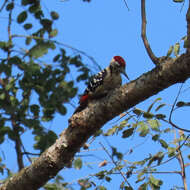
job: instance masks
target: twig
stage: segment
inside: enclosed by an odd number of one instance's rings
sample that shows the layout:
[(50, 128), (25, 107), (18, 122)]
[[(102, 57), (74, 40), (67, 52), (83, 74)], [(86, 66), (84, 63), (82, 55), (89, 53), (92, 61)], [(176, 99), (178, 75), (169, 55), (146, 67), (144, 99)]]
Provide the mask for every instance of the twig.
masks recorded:
[(168, 121), (164, 119), (160, 119), (163, 121), (169, 124), (170, 124), (175, 128), (179, 130), (181, 130), (185, 132), (190, 132), (190, 130), (182, 128), (178, 126), (171, 121)]
[(146, 17), (145, 2), (145, 0), (141, 0), (141, 16), (142, 20), (141, 35), (142, 39), (147, 52), (150, 58), (155, 65), (158, 65), (159, 64), (159, 60), (154, 54), (151, 48), (147, 39), (146, 32), (146, 22), (147, 24)]
[(23, 143), (21, 142), (22, 147), (23, 151), (22, 153), (24, 156), (25, 154), (27, 158), (30, 163), (32, 163), (32, 161), (30, 157), (28, 156), (31, 155), (36, 155), (40, 156), (40, 154), (36, 154), (27, 152), (25, 148)]
[(163, 121), (168, 122), (170, 123), (168, 124), (170, 124), (175, 128), (186, 132), (190, 132), (190, 130), (182, 128), (181, 128), (172, 122), (172, 116), (174, 109), (175, 106), (180, 94), (184, 83), (182, 83), (179, 90), (174, 102), (171, 109), (169, 117), (169, 121), (168, 121), (164, 119), (162, 119)]
[(127, 8), (129, 12), (130, 10), (126, 1), (127, 0), (123, 0), (125, 4), (125, 5)]
[(184, 0), (180, 9), (180, 12), (182, 12), (182, 10), (185, 4), (185, 0)]
[[(179, 153), (178, 153), (169, 159), (165, 161), (160, 163), (159, 166), (167, 163), (177, 157)], [(185, 139), (183, 143), (177, 148), (179, 149), (183, 148), (182, 147), (190, 136), (189, 134)], [(151, 166), (151, 168), (159, 167), (157, 166), (159, 165), (155, 165)]]
[(187, 28), (187, 40), (186, 45), (187, 43), (186, 48), (187, 48), (186, 53), (188, 53), (189, 55), (190, 51), (190, 0), (189, 1), (189, 6), (186, 14)]
[(184, 161), (181, 150), (180, 145), (179, 143), (179, 148), (177, 148), (178, 155), (176, 156), (178, 157), (176, 157), (179, 163), (181, 168), (181, 172), (180, 172), (184, 186), (184, 190), (187, 190), (187, 184), (186, 177), (185, 168)]
[[(34, 153), (28, 152), (24, 151), (26, 152), (21, 153), (27, 155), (40, 156), (40, 154), (38, 153)], [(29, 157), (29, 161), (32, 162), (30, 158)]]
[[(101, 142), (99, 142), (99, 143), (103, 149), (107, 154), (110, 158), (117, 169), (117, 164), (107, 150)], [(121, 171), (122, 170), (118, 168), (119, 173), (120, 173), (124, 180), (129, 186), (130, 187), (132, 188), (130, 184), (127, 179)]]
[[(9, 60), (11, 52), (11, 47), (10, 43), (12, 43), (11, 27), (12, 21), (12, 13), (13, 9), (11, 10), (10, 10), (9, 14), (8, 25), (8, 29), (7, 27), (8, 33), (9, 45), (8, 49), (7, 53), (8, 51), (7, 60)], [(12, 0), (12, 3), (14, 3), (14, 0)]]
[(8, 1), (9, 0), (5, 0), (3, 4), (0, 9), (0, 13), (2, 11)]
[(19, 171), (24, 168), (23, 157), (21, 149), (22, 144), (19, 134), (19, 126), (16, 124), (15, 117), (13, 114), (11, 117), (11, 121), (13, 129), (13, 131), (15, 135), (14, 142), (15, 142), (15, 146), (17, 157), (17, 161), (19, 169)]
[(180, 94), (183, 86), (183, 82), (180, 87), (177, 95), (172, 106), (172, 108), (170, 112), (169, 119), (169, 121), (170, 123), (171, 119), (174, 109), (175, 106)]
[[(144, 173), (149, 174), (181, 174), (181, 172), (179, 171), (147, 171)], [(132, 174), (137, 174), (140, 172), (138, 171), (136, 172), (132, 172)]]
[(55, 40), (45, 39), (41, 37), (36, 36), (32, 36), (22, 35), (14, 34), (13, 33), (12, 38), (18, 37), (23, 38), (29, 38), (37, 40), (41, 40), (48, 41), (52, 42), (65, 47), (77, 52), (80, 54), (84, 55), (86, 57), (94, 63), (94, 65), (96, 65), (100, 71), (101, 70), (102, 70), (100, 66), (93, 57), (89, 55), (85, 52), (69, 45), (67, 44), (62, 43)]

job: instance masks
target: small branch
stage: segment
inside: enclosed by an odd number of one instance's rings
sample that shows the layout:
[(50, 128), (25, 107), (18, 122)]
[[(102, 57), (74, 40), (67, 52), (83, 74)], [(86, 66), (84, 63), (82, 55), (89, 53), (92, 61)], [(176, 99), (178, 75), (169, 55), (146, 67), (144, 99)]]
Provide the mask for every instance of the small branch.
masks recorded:
[(41, 37), (36, 36), (32, 36), (22, 35), (14, 34), (13, 33), (12, 38), (20, 37), (21, 38), (29, 38), (37, 40), (51, 41), (52, 42), (65, 47), (66, 48), (68, 48), (74, 51), (79, 53), (79, 54), (83, 55), (89, 59), (93, 64), (97, 66), (99, 70), (102, 70), (100, 66), (93, 57), (89, 55), (85, 52), (69, 45), (67, 44), (62, 43), (55, 40), (45, 39)]
[[(40, 156), (40, 154), (38, 153), (34, 153), (28, 152), (24, 151), (26, 152), (21, 153), (27, 155)], [(27, 159), (31, 162), (32, 162), (31, 159)]]
[(187, 50), (186, 53), (189, 54), (190, 52), (190, 0), (189, 1), (189, 6), (186, 14), (187, 28), (187, 39), (186, 46)]
[(40, 156), (40, 154), (36, 154), (27, 152), (22, 142), (21, 141), (21, 145), (23, 150), (22, 154), (24, 155), (25, 154), (29, 162), (32, 163), (32, 161), (30, 157), (28, 156), (31, 155), (36, 155)]
[(126, 8), (127, 6), (128, 12), (130, 10), (126, 1), (127, 0), (123, 0), (125, 4)]
[(19, 134), (18, 125), (16, 123), (14, 116), (12, 116), (11, 119), (11, 121), (14, 133), (15, 133), (15, 137), (14, 139), (15, 143), (15, 147), (17, 156), (17, 161), (19, 169), (19, 171), (24, 168), (23, 157), (22, 151), (21, 148), (22, 144)]
[[(116, 167), (117, 167), (117, 163), (114, 161), (112, 157), (104, 146), (100, 141), (99, 143), (103, 149), (105, 151), (112, 161), (112, 162), (115, 166)], [(127, 179), (123, 173), (122, 171), (121, 173), (121, 169), (118, 168), (119, 173), (120, 173), (124, 180), (129, 186), (130, 187), (132, 188), (130, 184)]]
[(0, 9), (0, 12), (3, 10), (5, 6), (8, 1), (9, 0), (5, 0), (3, 4)]
[(164, 119), (160, 119), (163, 121), (169, 124), (170, 124), (175, 128), (179, 130), (181, 130), (185, 132), (190, 132), (190, 130), (182, 128), (178, 126), (171, 121), (168, 121)]
[[(148, 171), (144, 173), (148, 174), (181, 174), (181, 172), (179, 171)], [(132, 172), (132, 174), (139, 174), (139, 170), (138, 172)]]
[(147, 24), (146, 17), (145, 2), (145, 0), (141, 0), (141, 14), (142, 20), (141, 35), (142, 39), (147, 52), (150, 58), (155, 65), (158, 65), (159, 64), (159, 60), (154, 54), (151, 48), (147, 39), (146, 32), (146, 22)]
[(183, 86), (183, 82), (180, 87), (177, 95), (172, 106), (172, 108), (170, 112), (169, 119), (169, 121), (170, 123), (171, 119), (174, 109), (175, 106), (180, 94)]
[(176, 157), (179, 163), (181, 168), (181, 172), (180, 172), (184, 186), (184, 190), (187, 190), (187, 186), (186, 175), (184, 161), (181, 150), (180, 144), (179, 143), (179, 148), (176, 149), (178, 150), (176, 150), (178, 154), (177, 157)]
[[(169, 162), (178, 156), (179, 152), (177, 154), (165, 161), (160, 163), (159, 166), (165, 164)], [(177, 148), (180, 149), (181, 149), (186, 142), (187, 140), (190, 136), (189, 134), (185, 139), (183, 143)], [(157, 166), (159, 165), (155, 165), (151, 166), (151, 168), (159, 167)]]
[(186, 167), (190, 166), (190, 163), (188, 163), (184, 165)]
[(174, 111), (174, 108), (178, 99), (182, 89), (184, 83), (182, 83), (179, 90), (174, 102), (172, 106), (172, 109), (171, 109), (169, 117), (169, 121), (168, 121), (164, 119), (161, 119), (166, 122), (167, 122), (173, 126), (175, 128), (186, 132), (190, 132), (190, 130), (182, 128), (181, 128), (172, 122), (172, 115)]
[[(8, 29), (7, 27), (8, 33), (9, 46), (8, 51), (7, 60), (9, 60), (11, 52), (11, 45), (10, 45), (12, 42), (11, 28), (12, 20), (12, 13), (13, 9), (11, 10), (10, 10), (9, 14), (8, 25)], [(12, 0), (12, 3), (14, 3), (14, 0)]]

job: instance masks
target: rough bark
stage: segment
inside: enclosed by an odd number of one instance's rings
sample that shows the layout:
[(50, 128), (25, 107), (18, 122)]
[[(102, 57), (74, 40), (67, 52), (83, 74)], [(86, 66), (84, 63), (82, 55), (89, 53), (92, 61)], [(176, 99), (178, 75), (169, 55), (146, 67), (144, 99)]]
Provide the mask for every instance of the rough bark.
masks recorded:
[[(81, 112), (74, 115), (70, 118), (70, 122), (68, 128), (66, 128), (54, 144), (49, 148), (35, 161), (29, 166), (20, 171), (19, 173), (12, 177), (4, 184), (0, 188), (2, 190), (26, 190), (35, 190), (44, 185), (47, 181), (55, 176), (61, 169), (70, 165), (76, 152), (80, 150), (80, 149), (90, 136), (91, 136), (107, 122), (124, 111), (125, 111), (146, 99), (152, 96), (174, 84), (183, 82), (190, 77), (190, 57), (188, 54), (184, 54), (174, 60), (170, 59), (164, 63), (127, 84), (117, 89), (106, 97), (96, 102), (97, 101), (92, 102), (86, 109)], [(67, 126), (63, 126), (64, 129)]]

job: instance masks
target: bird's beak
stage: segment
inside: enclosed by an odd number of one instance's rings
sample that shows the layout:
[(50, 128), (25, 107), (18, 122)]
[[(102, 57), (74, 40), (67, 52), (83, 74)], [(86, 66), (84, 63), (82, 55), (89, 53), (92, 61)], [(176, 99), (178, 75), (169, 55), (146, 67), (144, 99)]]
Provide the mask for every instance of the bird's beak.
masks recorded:
[(122, 73), (128, 80), (130, 80), (124, 69), (123, 68)]

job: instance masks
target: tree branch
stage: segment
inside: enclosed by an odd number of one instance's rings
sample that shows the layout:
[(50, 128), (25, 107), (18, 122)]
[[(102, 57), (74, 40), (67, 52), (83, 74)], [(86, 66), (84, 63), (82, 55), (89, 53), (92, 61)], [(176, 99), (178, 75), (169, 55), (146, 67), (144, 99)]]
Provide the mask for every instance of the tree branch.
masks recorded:
[(108, 121), (139, 103), (176, 83), (183, 82), (190, 77), (190, 55), (183, 54), (174, 60), (171, 59), (163, 64), (144, 74), (135, 80), (127, 84), (126, 84), (112, 92), (106, 97), (99, 100), (100, 101), (95, 101), (88, 105), (88, 107), (81, 112), (73, 115), (70, 119), (68, 128), (64, 130), (55, 144), (50, 147), (37, 159), (28, 167), (25, 168), (5, 182), (0, 188), (0, 190), (26, 190), (34, 190), (38, 189), (57, 174), (62, 168), (71, 166), (71, 163), (75, 155), (87, 140)]
[(19, 171), (24, 168), (23, 157), (22, 151), (21, 149), (22, 143), (19, 135), (19, 131), (18, 128), (19, 130), (18, 126), (19, 127), (16, 123), (14, 116), (12, 116), (11, 121), (13, 129), (15, 136), (14, 140), (15, 144), (15, 148), (17, 157), (17, 164), (18, 162)]
[(142, 39), (147, 52), (150, 58), (155, 65), (158, 65), (159, 64), (159, 60), (154, 54), (151, 48), (147, 39), (146, 32), (146, 22), (147, 24), (146, 17), (145, 1), (146, 0), (141, 0), (141, 16), (142, 20), (141, 35)]
[[(108, 151), (101, 142), (99, 143), (103, 149), (107, 154), (112, 161), (112, 163), (115, 165), (116, 169), (118, 165), (117, 162), (115, 162), (113, 158), (109, 153)], [(121, 175), (122, 176), (124, 180), (129, 186), (130, 187), (132, 188), (130, 184), (125, 176), (122, 172), (121, 170), (123, 170), (118, 167), (118, 170)]]
[(186, 14), (187, 28), (187, 39), (186, 44), (187, 52), (189, 55), (190, 51), (190, 0), (189, 1), (189, 6)]
[(184, 186), (184, 190), (187, 190), (187, 186), (186, 175), (184, 161), (180, 147), (180, 144), (178, 150), (177, 148), (178, 156), (177, 154), (177, 159), (179, 163), (181, 168), (181, 172), (180, 172)]

